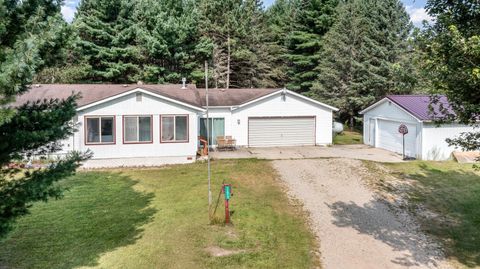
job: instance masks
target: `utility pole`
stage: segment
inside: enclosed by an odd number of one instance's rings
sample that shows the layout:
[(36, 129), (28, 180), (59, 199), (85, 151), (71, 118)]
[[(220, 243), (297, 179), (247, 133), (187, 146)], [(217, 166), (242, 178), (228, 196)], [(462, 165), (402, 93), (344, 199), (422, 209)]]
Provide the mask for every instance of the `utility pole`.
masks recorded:
[(209, 217), (211, 220), (211, 208), (212, 202), (211, 183), (211, 172), (209, 147), (210, 139), (210, 132), (209, 111), (209, 105), (208, 84), (208, 63), (209, 62), (205, 61), (205, 78), (206, 100), (206, 114), (207, 136), (207, 150), (208, 180), (208, 195)]

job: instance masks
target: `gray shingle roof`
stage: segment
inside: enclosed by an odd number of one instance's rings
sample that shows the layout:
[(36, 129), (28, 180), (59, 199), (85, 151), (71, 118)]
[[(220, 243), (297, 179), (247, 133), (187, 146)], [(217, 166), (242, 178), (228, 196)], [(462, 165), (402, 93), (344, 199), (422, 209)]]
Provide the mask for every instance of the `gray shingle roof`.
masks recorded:
[[(34, 101), (42, 99), (53, 99), (51, 98), (65, 99), (73, 93), (80, 93), (82, 97), (78, 101), (79, 108), (83, 106), (139, 88), (195, 106), (202, 107), (206, 105), (205, 97), (206, 89), (197, 89), (195, 85), (188, 84), (186, 89), (182, 89), (182, 85), (172, 84), (163, 85), (157, 84), (146, 84), (142, 85), (134, 84), (128, 84), (124, 85), (120, 84), (40, 84), (38, 85), (32, 85), (30, 90), (26, 93), (17, 97), (16, 102), (12, 105), (17, 106), (28, 101)], [(209, 106), (237, 106), (279, 90), (280, 89), (230, 89), (226, 90), (218, 89), (209, 89)]]

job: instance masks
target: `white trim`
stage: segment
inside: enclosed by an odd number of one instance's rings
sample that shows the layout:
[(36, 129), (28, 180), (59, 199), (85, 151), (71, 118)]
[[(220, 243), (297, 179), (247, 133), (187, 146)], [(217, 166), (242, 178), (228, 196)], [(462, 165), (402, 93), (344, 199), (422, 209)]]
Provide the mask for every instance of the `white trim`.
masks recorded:
[(401, 123), (418, 124), (419, 122), (405, 120), (393, 118), (379, 117), (373, 116), (375, 117), (370, 117), (370, 119), (382, 120), (387, 121), (397, 122)]
[(379, 105), (383, 103), (384, 101), (389, 100), (388, 98), (384, 97), (384, 98), (376, 102), (363, 110), (358, 113), (362, 115), (367, 111), (370, 110)]
[(86, 109), (105, 103), (116, 99), (130, 94), (139, 92), (147, 94), (167, 101), (187, 107), (198, 111), (206, 111), (203, 108), (188, 104), (184, 102), (173, 99), (162, 95), (151, 92), (151, 91), (140, 88), (136, 88), (131, 90), (109, 97), (103, 99), (83, 106), (77, 108), (77, 111), (80, 111)]
[[(234, 106), (232, 106), (209, 106), (209, 108), (230, 108)], [(206, 106), (202, 106), (205, 108), (206, 108)]]
[(280, 90), (274, 92), (267, 95), (265, 95), (250, 101), (234, 107), (234, 109), (232, 106), (232, 110), (238, 109), (260, 101), (276, 95), (281, 92), (287, 93), (311, 102), (318, 105), (325, 107), (333, 111), (338, 111), (339, 109), (328, 105), (305, 96), (286, 89), (278, 89)]
[(412, 117), (418, 121), (416, 122), (424, 122), (418, 118), (414, 115), (402, 107), (386, 97), (375, 103), (363, 110), (358, 113), (362, 115), (366, 112), (370, 110), (387, 101), (388, 101), (398, 107), (398, 108)]

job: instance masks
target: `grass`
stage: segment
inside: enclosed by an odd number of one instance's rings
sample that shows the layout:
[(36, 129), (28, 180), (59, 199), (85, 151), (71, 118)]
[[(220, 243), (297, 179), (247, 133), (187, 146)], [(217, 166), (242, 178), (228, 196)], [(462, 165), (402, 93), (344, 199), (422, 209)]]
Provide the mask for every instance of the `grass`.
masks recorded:
[[(200, 163), (153, 169), (129, 169), (89, 172), (83, 172), (61, 183), (70, 189), (61, 200), (34, 204), (31, 214), (20, 219), (17, 228), (0, 246), (0, 267), (13, 268), (63, 268), (86, 267), (111, 268), (310, 268), (318, 266), (318, 258), (310, 251), (316, 248), (314, 237), (307, 227), (304, 214), (299, 207), (290, 202), (280, 187), (273, 169), (267, 161), (252, 160), (213, 161), (213, 193), (215, 203), (223, 179), (233, 184), (233, 195), (231, 203), (233, 226), (211, 225), (208, 219), (206, 165)], [(213, 257), (204, 250), (212, 246), (233, 250), (245, 250), (245, 252), (223, 257)], [(221, 199), (216, 218), (222, 220), (223, 204)]]
[(424, 207), (435, 215), (428, 217), (420, 215), (417, 216), (425, 231), (439, 239), (444, 243), (448, 257), (459, 267), (480, 267), (480, 172), (474, 170), (471, 164), (464, 165), (453, 162), (425, 162), (417, 161), (408, 163), (386, 164), (399, 178), (407, 178), (413, 180), (413, 187), (409, 189), (407, 196), (410, 202), (410, 206), (418, 208), (418, 206)]
[(361, 133), (356, 131), (343, 131), (342, 133), (334, 135), (333, 144), (338, 145), (363, 144), (363, 137)]

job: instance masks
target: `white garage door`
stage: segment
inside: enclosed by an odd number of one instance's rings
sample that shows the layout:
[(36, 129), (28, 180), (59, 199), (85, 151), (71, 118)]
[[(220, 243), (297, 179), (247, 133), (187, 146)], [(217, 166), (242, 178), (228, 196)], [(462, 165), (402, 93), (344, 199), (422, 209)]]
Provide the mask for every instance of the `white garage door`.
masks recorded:
[[(398, 129), (401, 123), (401, 122), (381, 120), (378, 120), (378, 140), (377, 147), (381, 148), (402, 154), (403, 149), (402, 134), (398, 133)], [(403, 123), (408, 127), (408, 133), (405, 137), (405, 150), (406, 156), (412, 157), (416, 157), (416, 125)]]
[(248, 140), (250, 147), (288, 146), (305, 145), (315, 145), (315, 117), (271, 117), (267, 118), (249, 118)]

